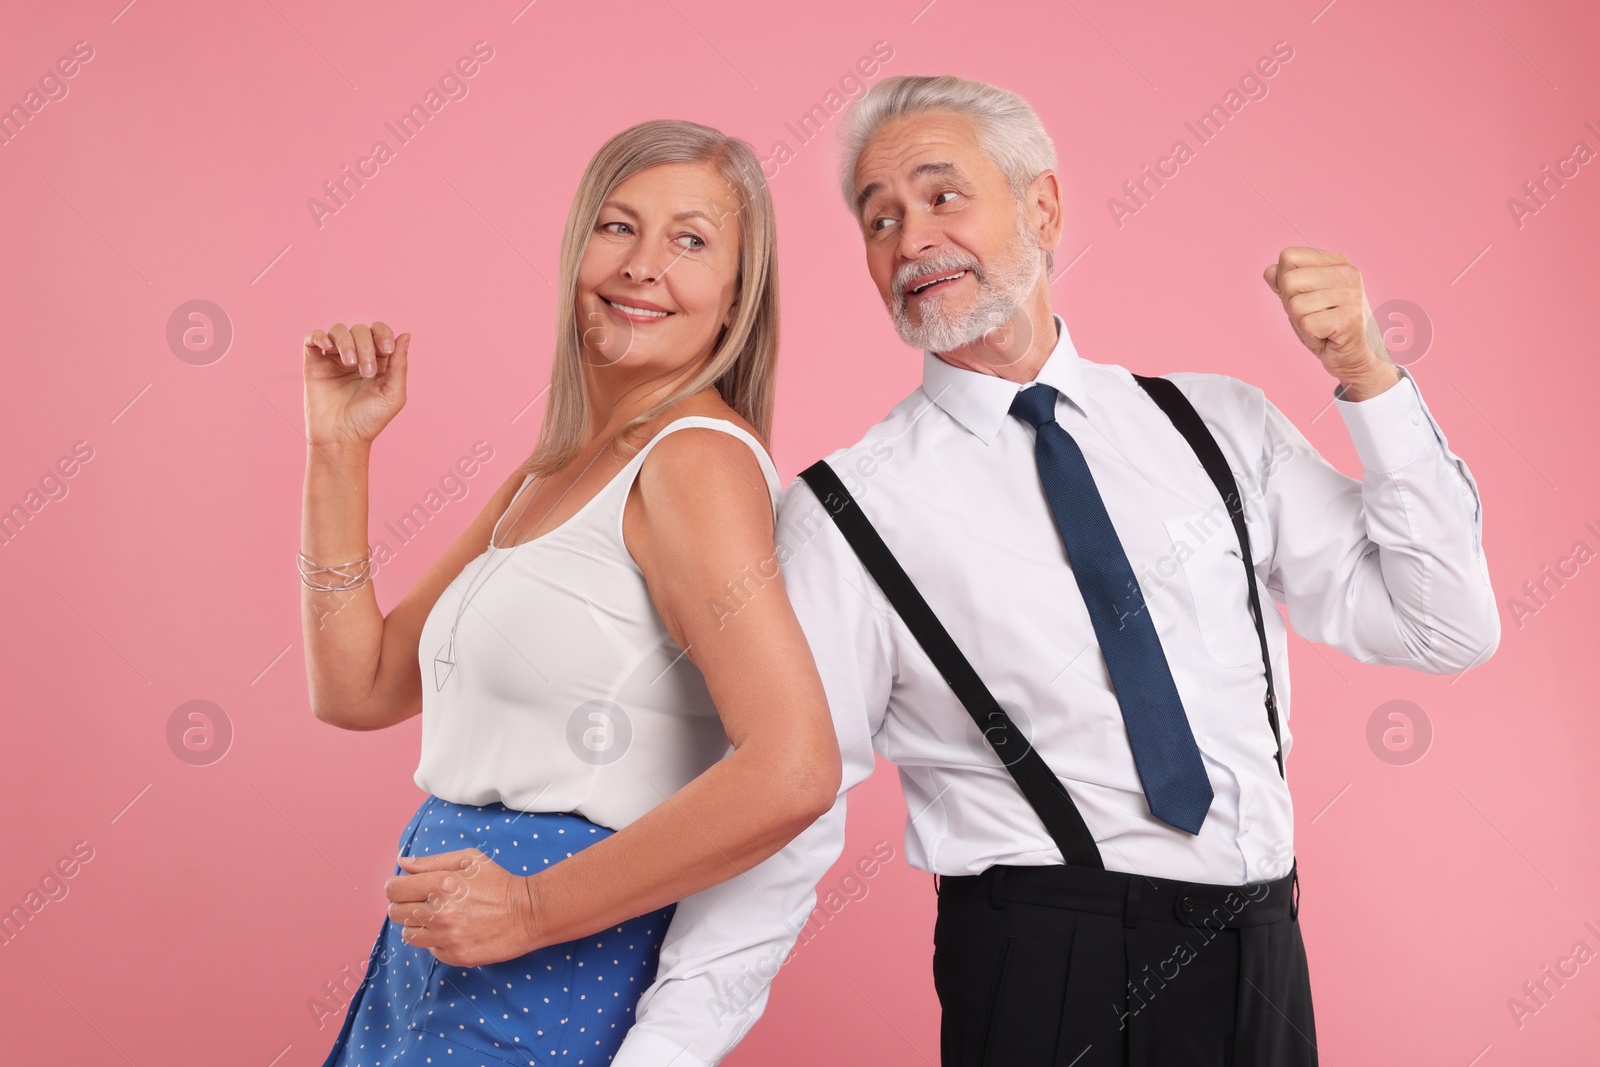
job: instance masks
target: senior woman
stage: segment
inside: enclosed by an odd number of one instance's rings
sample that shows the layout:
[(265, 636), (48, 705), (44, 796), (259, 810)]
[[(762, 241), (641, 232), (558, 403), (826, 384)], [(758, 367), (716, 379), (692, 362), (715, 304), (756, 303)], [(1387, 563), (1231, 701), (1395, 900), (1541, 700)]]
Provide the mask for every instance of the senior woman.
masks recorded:
[(768, 450), (778, 325), (774, 216), (759, 165), (746, 143), (694, 123), (656, 120), (631, 127), (604, 144), (583, 173), (563, 234), (552, 377), (537, 446), (457, 540), (385, 617), (370, 583), (366, 478), (372, 441), (404, 403), (410, 336), (378, 323), (313, 331), (304, 344), (308, 460), (300, 563), (311, 705), (320, 720), (349, 730), (383, 729), (422, 714), (422, 752), (415, 780), (428, 794), (402, 832), (390, 908), (327, 1065), (366, 1067), (406, 1062), (608, 1062), (627, 1032), (639, 994), (651, 984), (675, 901), (743, 872), (779, 849), (830, 807), (841, 776), (838, 751), (820, 678), (779, 578), (730, 602), (728, 586), (774, 555), (774, 514), (781, 487)]

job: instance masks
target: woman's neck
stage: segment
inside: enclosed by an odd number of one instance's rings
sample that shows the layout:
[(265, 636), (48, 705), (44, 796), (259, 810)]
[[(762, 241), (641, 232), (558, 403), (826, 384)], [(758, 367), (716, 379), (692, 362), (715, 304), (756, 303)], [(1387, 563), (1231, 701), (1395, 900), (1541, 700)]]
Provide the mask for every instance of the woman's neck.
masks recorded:
[(702, 369), (705, 360), (701, 359), (684, 368), (675, 369), (665, 374), (642, 375), (620, 367), (599, 367), (585, 363), (583, 370), (586, 379), (591, 433), (610, 435), (673, 393)]

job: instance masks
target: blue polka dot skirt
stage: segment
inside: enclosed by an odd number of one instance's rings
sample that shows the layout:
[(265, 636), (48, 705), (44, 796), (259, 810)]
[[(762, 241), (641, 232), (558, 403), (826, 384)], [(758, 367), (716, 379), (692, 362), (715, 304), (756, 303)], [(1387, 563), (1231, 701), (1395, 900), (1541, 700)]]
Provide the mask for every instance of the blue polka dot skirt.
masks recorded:
[[(407, 944), (400, 937), (402, 926), (385, 917), (363, 980), (324, 1067), (424, 1067), (429, 1064), (463, 1067), (603, 1065), (612, 1061), (634, 1019), (634, 1006), (655, 977), (661, 942), (676, 905), (671, 905), (587, 938), (542, 948), (508, 961), (470, 968), (442, 964), (426, 949)], [(514, 875), (530, 875), (599, 841), (614, 832), (573, 813), (525, 813), (500, 805), (460, 805), (429, 795), (401, 834), (400, 854), (421, 856), (475, 847)]]

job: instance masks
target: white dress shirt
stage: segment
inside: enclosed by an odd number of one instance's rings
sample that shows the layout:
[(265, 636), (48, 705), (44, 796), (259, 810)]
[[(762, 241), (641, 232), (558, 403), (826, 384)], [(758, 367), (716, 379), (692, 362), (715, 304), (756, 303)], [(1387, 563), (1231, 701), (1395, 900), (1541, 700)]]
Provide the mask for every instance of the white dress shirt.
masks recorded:
[[(923, 383), (852, 447), (826, 457), (977, 672), (1068, 789), (1111, 870), (1211, 883), (1237, 884), (1281, 878), (1293, 862), (1293, 810), (1264, 706), (1265, 679), (1237, 537), (1220, 497), (1186, 440), (1123, 367), (1082, 359), (1057, 315), (1058, 341), (1035, 379), (1060, 391), (1055, 417), (1082, 449), (1146, 600), (1215, 795), (1199, 835), (1173, 828), (1150, 815), (1105, 663), (1038, 477), (1034, 429), (1007, 412), (1020, 383), (959, 368), (925, 352)], [(813, 908), (815, 886), (843, 849), (845, 792), (872, 772), (875, 750), (897, 765), (909, 812), (904, 854), (912, 867), (945, 875), (975, 874), (994, 864), (1061, 864), (1062, 855), (1006, 770), (803, 480), (785, 492), (777, 536), (784, 581), (821, 671), (842, 747), (844, 776), (836, 806), (781, 852), (748, 873), (682, 901), (665, 938), (657, 980), (644, 995), (616, 1067), (700, 1067), (717, 1062), (761, 1015), (769, 982)], [(1478, 489), (1401, 367), (1402, 381), (1364, 401), (1334, 400), (1365, 470), (1360, 482), (1335, 470), (1258, 388), (1226, 375), (1170, 374), (1213, 432), (1241, 488), (1258, 584), (1286, 610), (1296, 632), (1359, 660), (1443, 674), (1481, 664), (1499, 643), (1500, 623), (1483, 551)], [(1286, 761), (1293, 744), (1286, 625), (1280, 612), (1264, 612)]]

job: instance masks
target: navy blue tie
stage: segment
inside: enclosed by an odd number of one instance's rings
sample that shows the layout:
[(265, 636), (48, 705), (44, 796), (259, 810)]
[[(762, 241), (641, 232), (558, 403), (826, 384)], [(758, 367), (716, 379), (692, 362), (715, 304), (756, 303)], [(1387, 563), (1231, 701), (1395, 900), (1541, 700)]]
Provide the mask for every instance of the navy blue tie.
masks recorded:
[(1131, 567), (1077, 442), (1055, 420), (1056, 389), (1039, 383), (1018, 391), (1009, 412), (1036, 428), (1036, 458), (1041, 482), (1113, 683), (1138, 772), (1152, 815), (1173, 826), (1198, 835), (1214, 795), (1163, 651)]

